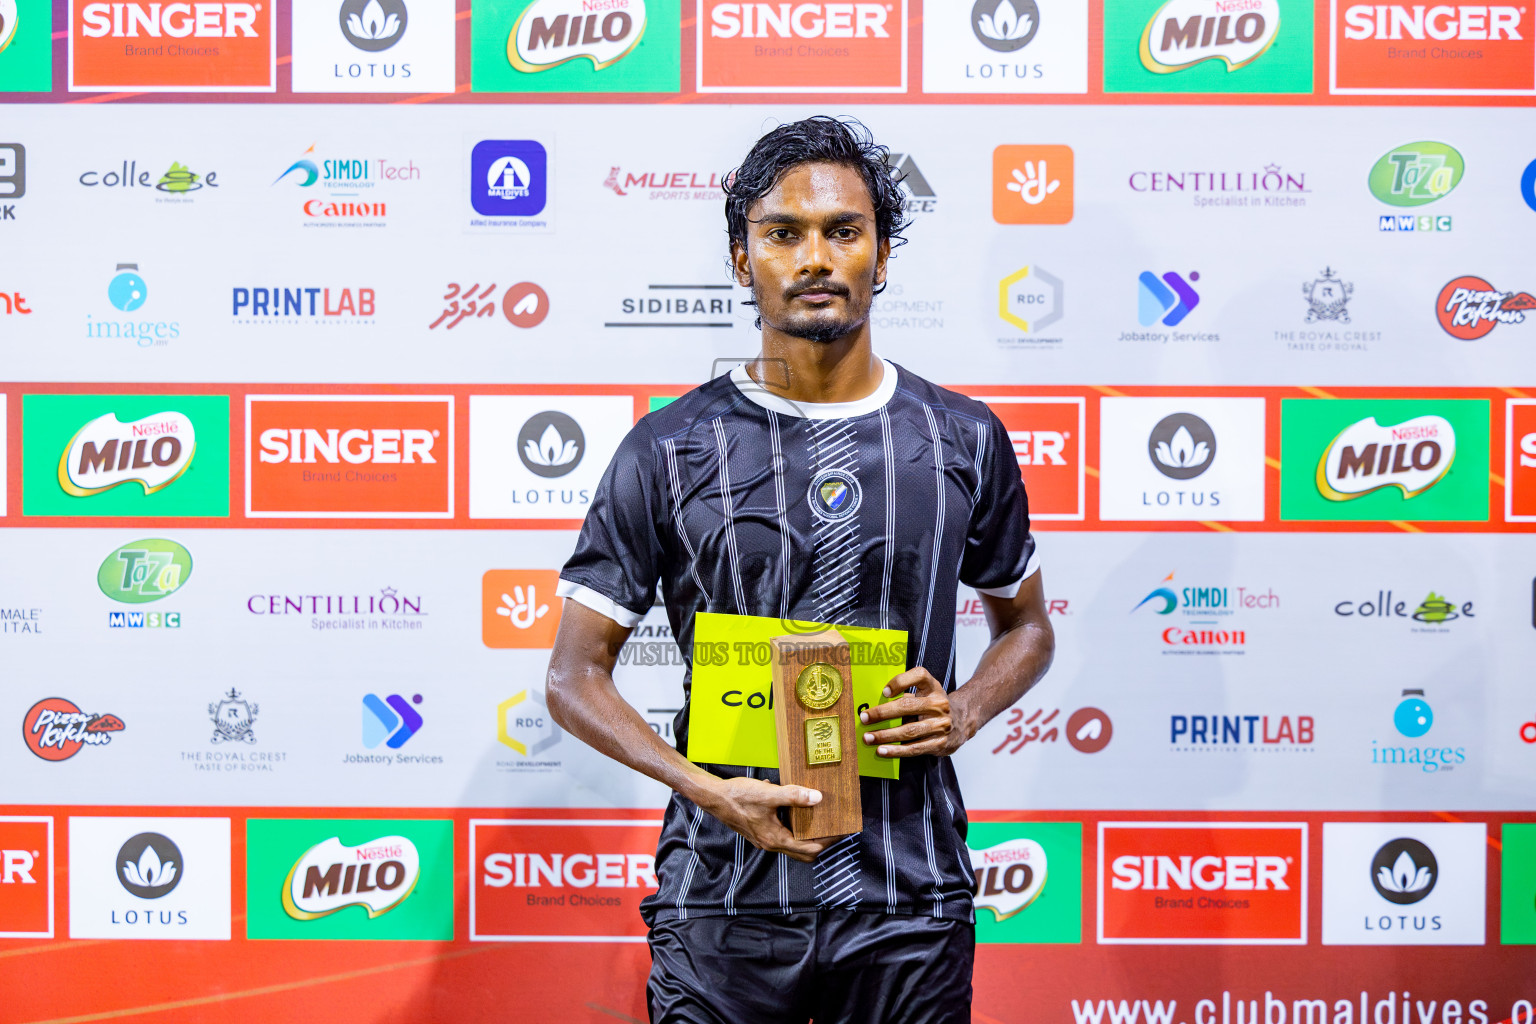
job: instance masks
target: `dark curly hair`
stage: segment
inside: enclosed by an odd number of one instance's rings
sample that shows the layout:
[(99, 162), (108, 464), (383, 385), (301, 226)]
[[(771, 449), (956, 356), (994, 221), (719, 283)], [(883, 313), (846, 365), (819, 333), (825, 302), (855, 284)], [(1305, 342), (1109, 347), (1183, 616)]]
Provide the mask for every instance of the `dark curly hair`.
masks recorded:
[(900, 186), (903, 177), (887, 163), (888, 148), (875, 143), (869, 129), (856, 119), (819, 115), (777, 127), (758, 140), (740, 166), (726, 175), (723, 186), (728, 237), (731, 247), (747, 245), (749, 208), (772, 190), (789, 170), (808, 163), (832, 163), (858, 169), (866, 185), (874, 208), (878, 241), (889, 241), (893, 249), (907, 242), (902, 233), (910, 224)]

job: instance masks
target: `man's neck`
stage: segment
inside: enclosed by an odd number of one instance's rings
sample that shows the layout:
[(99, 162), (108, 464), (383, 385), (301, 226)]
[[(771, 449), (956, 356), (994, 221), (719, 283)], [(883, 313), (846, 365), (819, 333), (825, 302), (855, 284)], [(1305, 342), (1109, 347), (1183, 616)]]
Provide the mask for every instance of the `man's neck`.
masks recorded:
[(873, 353), (867, 324), (843, 338), (824, 343), (791, 336), (764, 326), (761, 353), (748, 367), (749, 374), (769, 392), (795, 402), (812, 403), (841, 403), (857, 401), (874, 393), (880, 386), (884, 372), (883, 362)]

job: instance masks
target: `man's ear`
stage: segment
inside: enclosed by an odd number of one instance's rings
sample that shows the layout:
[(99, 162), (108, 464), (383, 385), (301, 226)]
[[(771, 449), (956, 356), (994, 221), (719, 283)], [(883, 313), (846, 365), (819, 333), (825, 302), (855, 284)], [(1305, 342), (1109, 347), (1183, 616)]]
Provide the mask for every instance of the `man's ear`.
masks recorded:
[(733, 272), (737, 282), (740, 286), (748, 288), (752, 287), (752, 276), (745, 243), (737, 240), (732, 240), (730, 244), (730, 255)]
[(891, 248), (890, 239), (882, 239), (878, 245), (874, 281), (877, 286), (884, 284), (886, 280), (888, 259), (890, 255)]

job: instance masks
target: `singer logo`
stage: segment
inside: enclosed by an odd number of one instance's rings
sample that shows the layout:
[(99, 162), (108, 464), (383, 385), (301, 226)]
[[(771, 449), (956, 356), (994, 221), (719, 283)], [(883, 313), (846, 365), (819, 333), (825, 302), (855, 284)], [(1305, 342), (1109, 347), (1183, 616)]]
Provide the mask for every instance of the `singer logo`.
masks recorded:
[(1099, 826), (1099, 942), (1114, 944), (1302, 944), (1306, 943), (1307, 828), (1306, 824), (1101, 822)]
[(0, 938), (51, 938), (53, 933), (52, 817), (0, 817)]
[(1085, 464), (1082, 454), (1085, 418), (1085, 398), (1028, 398), (988, 397), (983, 399), (1002, 422), (1028, 490), (1031, 517), (1042, 520), (1083, 520), (1085, 512)]
[(274, 0), (259, 2), (230, 2), (164, 3), (139, 0), (112, 3), (75, 1), (71, 3), (70, 89), (197, 92), (275, 91), (275, 34), (273, 27)]
[(453, 514), (453, 397), (446, 396), (296, 396), (254, 395), (247, 397), (247, 516), (283, 518), (451, 518)]
[[(1505, 443), (1506, 453), (1506, 520), (1513, 522), (1536, 522), (1536, 399), (1512, 399), (1507, 402)], [(1533, 625), (1536, 625), (1536, 605), (1533, 605)]]
[(698, 73), (699, 92), (904, 92), (906, 88), (906, 0), (780, 3), (699, 0), (700, 19)]
[(470, 861), (474, 874), (470, 888), (470, 937), (472, 941), (644, 941), (645, 927), (638, 914), (639, 900), (658, 888), (653, 861), (661, 823), (647, 820), (475, 820), (470, 821)]
[(1406, 500), (1433, 488), (1449, 471), (1456, 455), (1455, 432), (1448, 420), (1439, 415), (1425, 415), (1391, 426), (1381, 426), (1374, 416), (1358, 421), (1341, 432), (1325, 450), (1318, 464), (1316, 479), (1319, 492), (1331, 501), (1347, 501), (1389, 486), (1397, 486)]
[(1536, 29), (1528, 5), (1404, 4), (1334, 3), (1332, 91), (1339, 93), (1380, 94), (1475, 94), (1528, 93), (1536, 90)]

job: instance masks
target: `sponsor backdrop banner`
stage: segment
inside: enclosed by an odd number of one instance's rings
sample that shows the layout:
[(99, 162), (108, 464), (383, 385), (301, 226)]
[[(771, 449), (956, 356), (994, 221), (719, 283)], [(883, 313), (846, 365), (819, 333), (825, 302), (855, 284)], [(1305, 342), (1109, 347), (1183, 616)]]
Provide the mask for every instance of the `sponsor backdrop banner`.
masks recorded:
[[(912, 221), (870, 318), (878, 351), (906, 368), (984, 401), (998, 414), (1029, 490), (1058, 655), (1046, 682), (982, 729), (954, 758), (968, 804), (978, 940), (975, 1020), (1098, 1024), (1536, 1024), (1536, 707), (1528, 686), (1536, 645), (1536, 267), (1536, 14), (1518, 3), (1360, 4), (1347, 0), (896, 0), (277, 0), (195, 3), (0, 0), (0, 1021), (9, 1023), (643, 1020), (647, 955), (638, 903), (656, 888), (654, 849), (667, 791), (568, 737), (549, 715), (544, 673), (563, 609), (554, 588), (607, 463), (637, 419), (757, 352), (751, 296), (726, 274), (720, 183), (763, 130), (811, 112), (858, 115), (888, 147)], [(683, 655), (658, 604), (618, 653), (618, 690), (664, 741), (680, 724)], [(717, 678), (693, 721), (751, 722), (767, 684)], [(956, 603), (955, 672), (964, 679), (990, 640), (981, 598), (963, 588)]]

